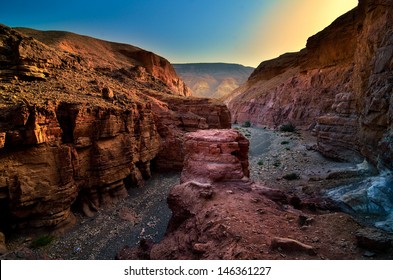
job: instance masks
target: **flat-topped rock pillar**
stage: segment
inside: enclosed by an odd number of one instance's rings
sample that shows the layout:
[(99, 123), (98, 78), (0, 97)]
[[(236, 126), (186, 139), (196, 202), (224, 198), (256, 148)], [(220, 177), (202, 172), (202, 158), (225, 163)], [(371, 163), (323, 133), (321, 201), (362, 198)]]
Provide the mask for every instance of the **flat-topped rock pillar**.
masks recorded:
[(184, 144), (184, 153), (185, 155), (184, 166), (181, 177), (181, 182), (195, 181), (201, 183), (228, 182), (249, 180), (249, 164), (248, 159), (249, 141), (238, 131), (231, 129), (220, 130), (219, 128), (212, 130), (201, 130), (186, 134)]

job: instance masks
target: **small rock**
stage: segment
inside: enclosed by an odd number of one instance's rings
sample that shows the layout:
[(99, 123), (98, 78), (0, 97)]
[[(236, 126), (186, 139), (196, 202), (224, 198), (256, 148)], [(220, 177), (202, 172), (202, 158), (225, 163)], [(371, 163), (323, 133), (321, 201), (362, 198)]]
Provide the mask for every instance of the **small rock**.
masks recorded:
[(25, 237), (24, 243), (28, 243), (32, 241), (32, 238), (31, 237), (27, 237), (26, 239)]
[(313, 239), (312, 237), (312, 242), (316, 243), (320, 241), (319, 237), (314, 237)]
[(373, 251), (387, 251), (392, 249), (393, 247), (393, 235), (387, 233), (381, 230), (374, 228), (365, 228), (357, 231), (355, 235), (358, 243), (358, 246), (365, 249)]
[(293, 239), (287, 238), (282, 238), (276, 237), (272, 239), (271, 244), (271, 249), (275, 250), (281, 248), (281, 250), (288, 252), (297, 252), (295, 251), (308, 253), (310, 255), (316, 255), (316, 251), (314, 247), (305, 244), (299, 241)]
[(74, 254), (77, 254), (81, 252), (81, 248), (79, 247), (75, 247), (73, 251)]
[(363, 253), (364, 258), (365, 257), (366, 257), (370, 258), (375, 256), (376, 254), (374, 252), (366, 251)]
[(112, 99), (114, 96), (113, 90), (109, 88), (105, 87), (102, 90), (102, 97), (106, 99)]
[(207, 252), (209, 248), (208, 244), (200, 243), (195, 243), (193, 246), (193, 250), (195, 253), (199, 253), (201, 254)]

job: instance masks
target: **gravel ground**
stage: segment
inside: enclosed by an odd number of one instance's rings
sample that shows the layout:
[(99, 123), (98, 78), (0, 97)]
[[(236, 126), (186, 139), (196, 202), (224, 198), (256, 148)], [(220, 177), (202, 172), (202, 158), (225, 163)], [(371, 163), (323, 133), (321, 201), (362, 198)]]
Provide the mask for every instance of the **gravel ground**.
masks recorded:
[[(32, 258), (43, 256), (50, 259), (85, 260), (92, 260), (96, 259), (107, 260), (114, 259), (116, 254), (125, 246), (134, 246), (138, 243), (140, 239), (151, 239), (156, 242), (162, 239), (171, 215), (171, 212), (166, 203), (166, 198), (171, 188), (179, 183), (180, 173), (176, 172), (161, 174), (155, 174), (150, 180), (146, 181), (145, 186), (141, 188), (130, 189), (128, 197), (113, 207), (105, 209), (100, 209), (94, 217), (90, 218), (82, 216), (77, 214), (77, 224), (71, 230), (57, 238), (48, 246), (35, 250)], [(34, 239), (30, 236), (19, 236), (13, 238), (7, 246), (16, 252), (2, 258), (30, 258), (32, 253), (24, 248)]]

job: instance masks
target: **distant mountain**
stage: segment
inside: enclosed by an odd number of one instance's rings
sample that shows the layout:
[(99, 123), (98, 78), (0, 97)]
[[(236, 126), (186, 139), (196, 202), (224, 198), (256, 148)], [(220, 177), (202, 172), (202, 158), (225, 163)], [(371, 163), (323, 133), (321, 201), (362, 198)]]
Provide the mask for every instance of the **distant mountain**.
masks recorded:
[(237, 64), (217, 63), (191, 63), (189, 64), (173, 64), (174, 67), (177, 73), (184, 81), (192, 91), (192, 96), (214, 98), (219, 98), (231, 92), (245, 82), (253, 71), (254, 68)]

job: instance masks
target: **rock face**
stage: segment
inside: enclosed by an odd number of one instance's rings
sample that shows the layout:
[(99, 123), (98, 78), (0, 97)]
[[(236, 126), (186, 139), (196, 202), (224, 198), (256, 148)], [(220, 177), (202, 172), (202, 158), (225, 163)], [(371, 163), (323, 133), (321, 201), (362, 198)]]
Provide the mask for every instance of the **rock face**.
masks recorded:
[(186, 100), (172, 96), (167, 95), (159, 98), (165, 102), (157, 104), (153, 104), (153, 108), (156, 117), (157, 129), (161, 137), (161, 148), (155, 163), (160, 170), (181, 170), (183, 167), (184, 156), (183, 139), (185, 133), (203, 129), (229, 128), (231, 126), (230, 119), (230, 115), (228, 109), (225, 105), (218, 101), (210, 99), (203, 99), (190, 97)]
[(193, 132), (186, 135), (184, 147), (186, 157), (181, 179), (182, 183), (172, 188), (168, 197), (168, 204), (172, 211), (172, 216), (163, 240), (153, 245), (143, 240), (139, 248), (125, 248), (117, 255), (117, 259), (286, 259), (319, 259), (323, 258), (336, 259), (360, 259), (362, 256), (357, 247), (357, 241), (354, 234), (360, 227), (353, 219), (343, 213), (323, 214), (303, 212), (297, 197), (296, 210), (290, 203), (295, 200), (278, 190), (273, 190), (252, 182), (248, 178), (248, 141), (237, 130), (214, 130)]
[(178, 74), (190, 88), (192, 96), (210, 98), (220, 98), (228, 94), (237, 88), (246, 81), (254, 69), (254, 68), (237, 64), (217, 63), (191, 63), (189, 64), (174, 64), (173, 66)]
[(12, 228), (62, 228), (74, 220), (70, 208), (74, 205), (90, 217), (100, 207), (113, 203), (127, 195), (127, 187), (143, 185), (143, 180), (150, 177), (152, 161), (157, 169), (167, 161), (176, 163), (168, 168), (181, 168), (184, 156), (181, 152), (183, 143), (183, 136), (186, 132), (209, 128), (224, 128), (230, 126), (230, 117), (225, 105), (217, 101), (184, 97), (189, 94), (187, 89), (166, 60), (153, 54), (132, 46), (108, 42), (65, 32), (44, 32), (22, 29), (26, 33), (42, 41), (33, 39), (5, 26), (0, 25), (0, 90), (0, 208), (1, 221), (0, 228), (8, 231)]
[(392, 169), (392, 117), (393, 101), (391, 93), (392, 81), (393, 33), (392, 25), (393, 19), (393, 2), (389, 0), (381, 0), (375, 1), (361, 0), (358, 7), (339, 18), (328, 27), (308, 40), (306, 48), (298, 53), (286, 54), (276, 59), (261, 63), (245, 84), (227, 97), (226, 101), (232, 113), (232, 121), (241, 123), (248, 120), (254, 124), (274, 126), (289, 122), (315, 129), (318, 140), (318, 148), (324, 155), (343, 160), (361, 160), (365, 157), (374, 163)]
[(208, 130), (206, 131), (199, 131), (187, 134), (184, 141), (185, 162), (181, 178), (181, 182), (196, 181), (202, 183), (210, 183), (219, 182), (248, 180), (249, 175), (248, 160), (248, 153), (249, 141), (243, 135), (236, 131), (232, 130), (225, 131), (219, 130)]

